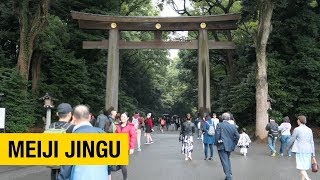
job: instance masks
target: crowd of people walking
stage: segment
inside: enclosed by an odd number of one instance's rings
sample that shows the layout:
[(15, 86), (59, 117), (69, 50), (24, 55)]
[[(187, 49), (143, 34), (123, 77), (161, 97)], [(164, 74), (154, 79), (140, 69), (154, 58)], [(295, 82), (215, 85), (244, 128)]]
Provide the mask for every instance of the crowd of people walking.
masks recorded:
[[(181, 152), (184, 156), (185, 161), (193, 161), (192, 154), (194, 150), (194, 135), (197, 139), (202, 141), (203, 147), (204, 160), (209, 161), (214, 159), (214, 146), (216, 146), (218, 156), (227, 180), (232, 180), (232, 175), (230, 155), (238, 146), (243, 156), (247, 156), (251, 140), (245, 128), (239, 129), (231, 113), (227, 112), (218, 117), (215, 113), (210, 114), (208, 113), (198, 114), (197, 118), (193, 119), (190, 113), (181, 118), (178, 115), (175, 120), (180, 124), (177, 127), (180, 131), (179, 141), (181, 142)], [(59, 121), (51, 124), (49, 129), (64, 129), (68, 133), (127, 133), (129, 141), (129, 155), (134, 155), (135, 149), (142, 152), (141, 145), (141, 138), (144, 133), (146, 145), (153, 144), (152, 132), (154, 132), (154, 120), (149, 112), (144, 119), (137, 111), (131, 117), (127, 112), (119, 113), (112, 107), (101, 112), (95, 120), (88, 107), (84, 105), (79, 105), (73, 108), (67, 103), (61, 103), (57, 108), (57, 114)], [(284, 155), (291, 157), (292, 153), (295, 153), (296, 163), (296, 167), (299, 171), (301, 175), (301, 180), (310, 180), (307, 172), (311, 167), (311, 160), (315, 155), (315, 151), (312, 130), (306, 126), (307, 121), (305, 116), (302, 115), (297, 118), (298, 127), (294, 129), (291, 136), (291, 130), (292, 126), (288, 116), (284, 117), (280, 126), (276, 123), (275, 119), (271, 118), (265, 129), (268, 131), (267, 145), (270, 151), (270, 156)], [(52, 179), (65, 180), (72, 179), (79, 180), (84, 179), (88, 180), (92, 179), (96, 180), (103, 179), (111, 180), (112, 171), (117, 171), (121, 169), (123, 180), (128, 180), (128, 171), (127, 166), (113, 166), (101, 165), (97, 166), (75, 165), (73, 166), (62, 166), (59, 168), (52, 168)], [(164, 116), (159, 119), (160, 130), (162, 133), (169, 119)], [(275, 146), (278, 138), (281, 144), (278, 153)]]
[(294, 129), (291, 136), (291, 126), (289, 117), (287, 116), (283, 118), (283, 121), (279, 127), (273, 118), (269, 120), (271, 121), (267, 124), (266, 129), (268, 132), (268, 146), (271, 152), (271, 156), (277, 156), (276, 145), (276, 141), (279, 136), (279, 132), (281, 133), (280, 142), (281, 143), (280, 148), (280, 154), (282, 157), (286, 153), (288, 157), (291, 157), (291, 152), (295, 153), (296, 167), (300, 172), (301, 176), (301, 180), (311, 180), (307, 174), (307, 170), (311, 169), (311, 160), (315, 155), (315, 150), (312, 130), (306, 126), (307, 119), (304, 115), (300, 115), (297, 119), (297, 125), (299, 126)]

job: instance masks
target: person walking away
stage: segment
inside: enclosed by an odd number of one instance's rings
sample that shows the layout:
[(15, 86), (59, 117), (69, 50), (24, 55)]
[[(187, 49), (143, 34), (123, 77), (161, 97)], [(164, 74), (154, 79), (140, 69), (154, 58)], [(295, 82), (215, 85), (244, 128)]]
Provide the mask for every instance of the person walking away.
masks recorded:
[(240, 136), (235, 125), (229, 123), (228, 120), (230, 120), (230, 114), (228, 113), (223, 113), (221, 117), (222, 117), (223, 122), (217, 124), (216, 132), (215, 133), (215, 137), (216, 141), (215, 141), (220, 159), (224, 172), (226, 176), (225, 180), (232, 180), (232, 175), (230, 157), (231, 152), (234, 151), (236, 145), (238, 141)]
[(180, 119), (177, 115), (175, 118), (175, 119), (176, 130), (177, 132), (180, 127)]
[(141, 124), (142, 122), (141, 126), (141, 130), (142, 132), (145, 131), (145, 121), (144, 117), (140, 117), (141, 119)]
[(90, 124), (91, 122), (92, 126), (96, 126), (95, 125), (97, 121), (97, 120), (93, 114), (94, 113), (90, 113)]
[[(136, 142), (136, 130), (133, 123), (128, 122), (129, 118), (127, 111), (120, 115), (121, 123), (117, 125), (116, 132), (117, 133), (126, 133), (128, 134), (129, 146), (129, 153), (131, 156), (134, 152), (134, 150)], [(128, 180), (127, 176), (127, 166), (125, 165), (121, 165), (121, 168), (123, 176), (123, 180)]]
[(166, 128), (168, 132), (169, 130), (170, 125), (171, 121), (170, 123), (170, 117), (168, 116), (165, 117), (166, 123)]
[(239, 140), (237, 144), (238, 147), (240, 147), (240, 153), (244, 156), (248, 155), (247, 154), (247, 150), (249, 147), (250, 142), (251, 144), (251, 140), (249, 136), (248, 135), (247, 133), (246, 135), (246, 129), (244, 128), (242, 128), (240, 132), (240, 136)]
[(94, 126), (97, 127), (102, 128), (100, 129), (104, 130), (105, 125), (108, 118), (108, 114), (109, 115), (106, 109), (104, 109), (100, 111), (100, 113), (97, 117), (97, 118), (96, 122)]
[(211, 119), (213, 122), (216, 130), (216, 127), (219, 122), (219, 119), (218, 119), (216, 114), (214, 113), (212, 113), (212, 119)]
[(315, 157), (315, 150), (312, 130), (308, 127), (306, 126), (307, 120), (305, 116), (301, 115), (302, 116), (298, 116), (297, 123), (298, 123), (298, 127), (294, 129), (293, 133), (289, 141), (287, 148), (288, 150), (291, 146), (292, 148), (292, 152), (296, 153), (296, 169), (300, 170), (301, 178), (301, 180), (311, 180), (308, 175), (306, 171), (310, 169), (311, 167), (311, 157)]
[[(97, 117), (97, 121), (98, 127), (105, 131), (107, 133), (115, 133), (116, 129), (115, 116), (116, 118), (117, 111), (115, 111), (113, 106), (112, 106), (108, 108), (108, 110), (103, 109), (101, 114)], [(108, 170), (109, 180), (111, 180), (111, 168), (109, 165)]]
[(113, 109), (115, 108), (111, 107), (108, 110), (108, 112), (111, 114), (109, 114), (105, 123), (105, 124), (104, 128), (103, 128), (105, 132), (111, 133), (115, 133), (117, 123), (118, 124), (116, 119), (117, 117), (117, 111)]
[(209, 113), (206, 118), (206, 122), (203, 126), (202, 132), (203, 130), (203, 136), (204, 152), (205, 156), (204, 160), (207, 160), (208, 148), (209, 146), (210, 150), (210, 156), (209, 160), (213, 160), (213, 146), (215, 139), (214, 135), (215, 133), (215, 128), (214, 123), (209, 115)]
[(193, 144), (193, 135), (195, 132), (195, 126), (193, 122), (192, 121), (190, 113), (188, 113), (186, 119), (186, 120), (182, 125), (182, 126), (180, 134), (182, 134), (183, 139), (182, 140), (182, 145), (181, 152), (185, 155), (185, 159), (187, 162), (188, 158), (190, 160), (192, 160)]
[(146, 130), (145, 128), (146, 138), (146, 143), (144, 144), (152, 144), (153, 142), (151, 135), (151, 132), (153, 132), (153, 125), (151, 115), (151, 113), (148, 113), (145, 121), (145, 126)]
[(267, 139), (268, 146), (271, 152), (271, 156), (276, 156), (276, 146), (275, 148), (277, 137), (278, 139), (278, 134), (279, 128), (278, 130), (278, 125), (273, 118), (270, 118), (270, 122), (267, 124), (265, 129), (268, 131), (268, 141)]
[(197, 139), (201, 139), (201, 124), (202, 118), (201, 120), (200, 115), (198, 112), (197, 118), (197, 120), (196, 118), (194, 125), (195, 123), (196, 129)]
[[(71, 166), (62, 166), (61, 169), (60, 173), (57, 179), (60, 180), (108, 180), (108, 165), (75, 165)], [(95, 127), (92, 126), (90, 122), (90, 114), (89, 109), (87, 106), (83, 105), (79, 105), (74, 108), (73, 115), (73, 120), (75, 124), (75, 126), (73, 129), (73, 133), (105, 133), (102, 129)]]
[(202, 118), (201, 116), (200, 127), (201, 133), (201, 137), (200, 138), (202, 142), (203, 149), (203, 151), (205, 147), (204, 146), (204, 142), (203, 144), (204, 139), (204, 135), (203, 128), (206, 123), (206, 119), (204, 118), (209, 114), (205, 113), (204, 113)]
[(136, 134), (137, 140), (136, 139), (137, 145), (137, 151), (141, 151), (141, 134), (142, 120), (139, 113), (137, 112), (135, 112), (134, 116), (132, 118), (132, 123), (133, 123), (136, 130)]
[(164, 132), (164, 127), (166, 123), (165, 118), (166, 117), (161, 117), (160, 122), (160, 128), (162, 129), (160, 129), (163, 134)]
[[(279, 127), (279, 131), (281, 132), (281, 136), (280, 140), (281, 144), (280, 149), (280, 155), (283, 156), (284, 154), (284, 152), (289, 141), (291, 136), (291, 131), (290, 133), (291, 127), (290, 120), (288, 116), (287, 116), (283, 118), (283, 123), (281, 123)], [(291, 151), (287, 151), (287, 154), (290, 158), (291, 156)]]
[[(62, 103), (58, 105), (56, 115), (57, 115), (59, 119), (58, 121), (51, 124), (50, 123), (49, 129), (45, 131), (45, 133), (49, 133), (53, 131), (57, 132), (58, 131), (62, 133), (63, 132), (68, 133), (72, 133), (74, 126), (70, 121), (72, 117), (72, 112), (73, 110), (70, 104), (66, 103)], [(60, 166), (49, 166), (47, 167), (51, 168), (51, 180), (56, 180), (59, 174), (60, 170)]]

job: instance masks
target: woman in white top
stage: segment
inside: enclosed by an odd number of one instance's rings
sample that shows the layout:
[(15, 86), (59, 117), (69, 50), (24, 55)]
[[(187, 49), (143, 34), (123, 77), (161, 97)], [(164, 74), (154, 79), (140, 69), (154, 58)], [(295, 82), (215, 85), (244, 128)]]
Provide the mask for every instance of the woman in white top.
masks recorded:
[[(290, 120), (288, 116), (287, 116), (283, 118), (283, 122), (279, 127), (279, 131), (281, 132), (281, 136), (280, 140), (281, 144), (280, 151), (280, 155), (283, 156), (284, 152), (291, 136), (291, 131), (290, 133), (291, 127)], [(291, 155), (291, 153), (290, 149), (287, 153), (287, 154), (290, 158)]]

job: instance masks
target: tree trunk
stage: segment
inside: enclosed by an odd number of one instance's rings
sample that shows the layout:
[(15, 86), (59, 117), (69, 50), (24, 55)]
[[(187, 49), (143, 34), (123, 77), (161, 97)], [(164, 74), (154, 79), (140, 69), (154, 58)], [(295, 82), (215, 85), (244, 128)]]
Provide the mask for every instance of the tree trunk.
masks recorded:
[(28, 0), (14, 0), (14, 9), (18, 17), (20, 26), (19, 49), (18, 59), (17, 62), (17, 67), (19, 72), (24, 79), (28, 80), (29, 76), (30, 66), (32, 55), (33, 53), (34, 41), (38, 33), (41, 32), (48, 15), (48, 10), (49, 0), (42, 0), (38, 5), (37, 9), (33, 12), (31, 12), (30, 6), (35, 6)]
[(27, 1), (23, 1), (19, 3), (18, 4), (17, 10), (20, 27), (19, 46), (19, 51), (17, 64), (18, 70), (21, 76), (25, 78), (27, 81), (28, 77), (28, 70), (29, 72), (28, 63), (29, 59), (28, 61), (29, 54), (27, 45), (28, 43), (28, 18), (27, 14), (28, 8), (28, 3)]
[(42, 54), (40, 51), (35, 51), (33, 55), (32, 64), (32, 92), (35, 93), (38, 91), (38, 83), (40, 75), (41, 68)]
[(274, 5), (272, 0), (259, 0), (259, 20), (256, 38), (256, 57), (257, 61), (256, 78), (256, 136), (259, 141), (265, 141), (267, 137), (267, 132), (265, 128), (268, 122), (268, 106), (267, 99), (268, 93), (267, 72), (266, 49), (268, 38), (271, 31), (271, 21)]

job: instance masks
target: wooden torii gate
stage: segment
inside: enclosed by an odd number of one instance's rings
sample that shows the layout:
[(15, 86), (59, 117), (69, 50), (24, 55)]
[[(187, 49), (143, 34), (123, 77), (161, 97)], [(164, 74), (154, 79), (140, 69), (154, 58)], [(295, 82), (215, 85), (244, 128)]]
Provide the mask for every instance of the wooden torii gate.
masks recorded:
[[(95, 41), (83, 41), (83, 49), (108, 49), (108, 55), (107, 74), (106, 87), (105, 108), (112, 106), (118, 108), (119, 69), (119, 49), (198, 49), (198, 109), (204, 108), (210, 111), (211, 107), (210, 96), (210, 81), (209, 58), (209, 49), (235, 49), (234, 43), (229, 41), (216, 41), (208, 39), (208, 30), (235, 30), (237, 27), (237, 23), (240, 18), (240, 14), (233, 14), (213, 16), (191, 16), (169, 17), (147, 17), (125, 16), (112, 16), (93, 14), (71, 11), (72, 18), (78, 21), (80, 28), (87, 29), (94, 29), (109, 30), (109, 40)], [(162, 41), (162, 31), (198, 31), (199, 35), (197, 40), (176, 42), (178, 41)], [(154, 40), (149, 41), (133, 42), (121, 40), (119, 35), (119, 31), (154, 31)]]

